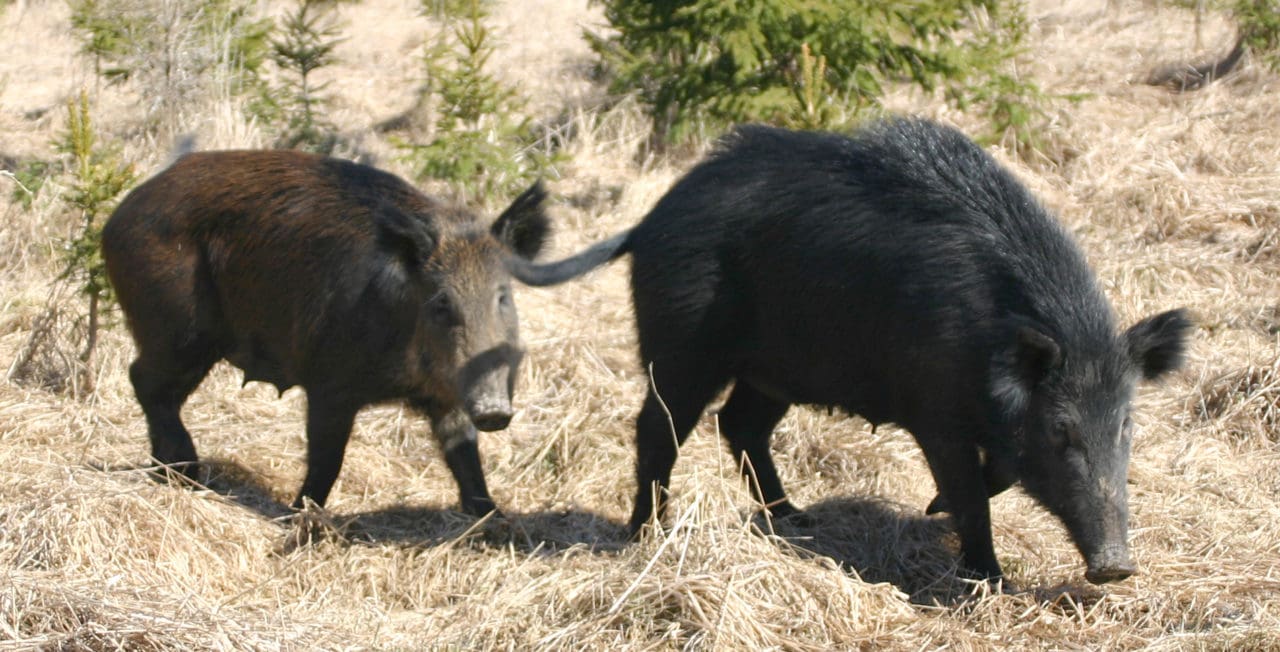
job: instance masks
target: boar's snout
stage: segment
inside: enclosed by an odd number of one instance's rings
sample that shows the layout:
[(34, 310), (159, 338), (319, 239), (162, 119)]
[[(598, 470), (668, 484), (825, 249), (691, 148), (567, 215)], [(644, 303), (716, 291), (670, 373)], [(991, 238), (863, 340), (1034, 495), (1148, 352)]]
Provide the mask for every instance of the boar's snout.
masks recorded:
[(1088, 581), (1094, 584), (1101, 584), (1123, 580), (1136, 573), (1136, 568), (1130, 556), (1129, 550), (1126, 546), (1114, 545), (1103, 548), (1098, 552), (1088, 557), (1085, 576)]
[(507, 427), (513, 416), (513, 412), (505, 374), (494, 373), (485, 375), (484, 382), (477, 383), (464, 401), (465, 411), (478, 430), (488, 432), (501, 430)]
[(513, 414), (511, 399), (514, 366), (511, 347), (501, 347), (482, 354), (471, 361), (464, 370), (465, 386), (464, 408), (477, 429), (481, 431), (495, 431), (505, 429), (511, 421)]
[(509, 403), (502, 405), (467, 405), (467, 411), (473, 423), (478, 430), (488, 432), (502, 430), (508, 426), (512, 418), (513, 414)]
[(506, 428), (511, 421), (511, 399), (506, 390), (506, 383), (487, 383), (482, 386), (475, 388), (463, 403), (472, 424), (479, 430), (489, 433)]

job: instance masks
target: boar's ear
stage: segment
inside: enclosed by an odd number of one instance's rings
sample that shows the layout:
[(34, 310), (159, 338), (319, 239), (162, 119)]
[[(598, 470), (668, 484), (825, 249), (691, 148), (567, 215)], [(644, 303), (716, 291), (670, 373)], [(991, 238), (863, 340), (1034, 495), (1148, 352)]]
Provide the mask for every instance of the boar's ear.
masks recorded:
[(1194, 325), (1185, 309), (1178, 309), (1147, 317), (1135, 324), (1125, 332), (1124, 337), (1132, 361), (1147, 380), (1153, 380), (1181, 366), (1185, 351), (1187, 338)]
[(992, 378), (992, 390), (994, 395), (1003, 401), (1011, 411), (1018, 411), (1025, 405), (1032, 389), (1044, 379), (1052, 369), (1058, 365), (1061, 359), (1060, 347), (1052, 338), (1020, 319), (1013, 329), (1013, 340), (1003, 353), (998, 354)]
[(409, 214), (392, 205), (383, 203), (374, 210), (374, 219), (378, 232), (379, 241), (384, 247), (402, 257), (407, 265), (413, 268), (421, 265), (431, 256), (435, 248), (437, 239), (428, 224), (419, 217)]
[(543, 203), (548, 194), (540, 179), (517, 197), (509, 207), (496, 219), (491, 228), (493, 236), (525, 259), (533, 259), (541, 250), (550, 231), (550, 221), (543, 208)]
[(1038, 383), (1059, 363), (1061, 355), (1060, 348), (1052, 338), (1037, 329), (1027, 326), (1020, 326), (1016, 329), (1013, 356), (1013, 370), (1022, 381), (1029, 387)]

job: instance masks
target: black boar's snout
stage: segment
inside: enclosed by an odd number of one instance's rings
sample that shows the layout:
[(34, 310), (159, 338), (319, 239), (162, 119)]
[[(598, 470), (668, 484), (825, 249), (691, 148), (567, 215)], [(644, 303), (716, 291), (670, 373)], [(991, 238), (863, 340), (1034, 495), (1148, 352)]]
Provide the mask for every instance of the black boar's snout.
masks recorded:
[(1094, 584), (1101, 584), (1125, 580), (1136, 572), (1136, 568), (1130, 556), (1128, 548), (1124, 546), (1109, 546), (1089, 557), (1085, 576), (1088, 581)]

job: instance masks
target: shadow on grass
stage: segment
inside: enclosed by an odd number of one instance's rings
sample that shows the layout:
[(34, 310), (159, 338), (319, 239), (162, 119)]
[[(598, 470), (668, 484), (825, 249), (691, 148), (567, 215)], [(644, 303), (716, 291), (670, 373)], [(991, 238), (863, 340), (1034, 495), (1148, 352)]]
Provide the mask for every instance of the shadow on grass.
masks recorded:
[(194, 479), (189, 478), (177, 469), (164, 467), (156, 463), (115, 465), (88, 463), (89, 468), (102, 472), (136, 472), (143, 473), (155, 482), (215, 493), (231, 502), (256, 512), (270, 519), (278, 519), (297, 513), (281, 500), (262, 479), (260, 474), (234, 461), (206, 458), (199, 461)]
[(384, 509), (337, 517), (344, 527), (348, 540), (361, 543), (382, 544), (389, 543), (415, 547), (439, 545), (465, 539), (472, 545), (505, 548), (509, 546), (524, 552), (556, 552), (576, 546), (585, 546), (596, 552), (614, 552), (626, 547), (626, 531), (623, 525), (587, 510), (576, 509), (522, 513), (506, 511), (500, 516), (492, 515), (480, 520), (457, 511), (443, 508), (394, 506)]
[[(170, 472), (168, 479), (217, 494), (229, 502), (259, 514), (281, 526), (282, 544), (276, 549), (281, 555), (314, 542), (331, 541), (343, 545), (392, 546), (423, 549), (454, 545), (485, 549), (511, 549), (531, 554), (551, 554), (577, 547), (598, 555), (614, 553), (630, 546), (625, 525), (588, 510), (576, 509), (491, 515), (481, 520), (446, 506), (396, 505), (370, 511), (342, 514), (315, 508), (298, 512), (265, 482), (262, 474), (235, 461), (214, 458), (201, 460), (197, 484)], [(777, 544), (803, 557), (826, 557), (863, 582), (893, 584), (919, 606), (956, 608), (990, 593), (994, 588), (958, 576), (958, 544), (949, 516), (925, 516), (920, 508), (877, 498), (844, 497), (824, 500), (805, 507), (804, 518), (769, 522), (756, 513), (752, 524)], [(1097, 588), (1073, 582), (1050, 587), (1029, 587), (1023, 592), (1007, 583), (1002, 587), (1005, 593), (1023, 593), (1044, 604), (1089, 605), (1103, 594)], [(166, 479), (153, 465), (114, 467), (90, 465), (101, 471), (149, 471), (158, 481)]]
[(987, 586), (958, 577), (959, 561), (958, 544), (950, 518), (944, 515), (925, 516), (920, 509), (881, 499), (852, 497), (829, 499), (807, 506), (803, 511), (808, 518), (779, 520), (771, 524), (758, 516), (755, 522), (762, 532), (772, 532), (779, 542), (803, 556), (814, 555), (830, 558), (845, 570), (870, 583), (888, 582), (907, 594), (912, 602), (919, 605), (954, 605), (988, 591)]
[[(1085, 582), (1078, 576), (1053, 584), (1023, 584), (1015, 573), (997, 586), (961, 577), (959, 543), (949, 514), (925, 516), (923, 508), (875, 498), (834, 498), (809, 505), (804, 511), (809, 521), (790, 519), (769, 523), (758, 515), (754, 522), (762, 532), (771, 532), (778, 542), (801, 555), (815, 555), (830, 558), (842, 568), (867, 582), (888, 582), (907, 594), (912, 603), (920, 606), (961, 607), (994, 593), (1023, 596), (1035, 603), (1073, 614), (1105, 597), (1106, 589)], [(1017, 559), (1007, 559), (1003, 563), (1006, 574), (1018, 566)]]
[(512, 548), (526, 552), (555, 552), (575, 546), (585, 546), (596, 552), (616, 551), (625, 547), (626, 531), (623, 525), (586, 510), (574, 509), (525, 513), (509, 512), (478, 519), (445, 505), (429, 506), (397, 505), (375, 510), (347, 514), (312, 508), (299, 512), (290, 507), (291, 499), (282, 499), (264, 482), (261, 474), (233, 460), (203, 459), (200, 470), (201, 486), (231, 502), (279, 523), (288, 531), (281, 552), (287, 552), (309, 541), (336, 540), (352, 545), (391, 545), (409, 548), (427, 548), (464, 542), (471, 546)]

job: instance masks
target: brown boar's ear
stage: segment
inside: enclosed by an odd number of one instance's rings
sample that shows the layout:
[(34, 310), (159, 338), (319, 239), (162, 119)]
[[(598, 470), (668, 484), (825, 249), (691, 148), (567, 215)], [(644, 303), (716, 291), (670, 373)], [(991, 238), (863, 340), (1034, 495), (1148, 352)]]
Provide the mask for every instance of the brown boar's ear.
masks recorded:
[(378, 238), (383, 247), (401, 257), (411, 268), (422, 265), (433, 254), (437, 240), (429, 224), (422, 219), (406, 212), (391, 204), (383, 204), (374, 209), (374, 219), (378, 232)]
[(530, 259), (536, 257), (543, 247), (550, 231), (550, 221), (543, 208), (543, 203), (548, 195), (540, 179), (518, 196), (506, 210), (496, 219), (491, 228), (493, 236), (523, 258)]
[(1185, 309), (1176, 309), (1148, 317), (1136, 323), (1125, 332), (1124, 337), (1132, 361), (1141, 372), (1144, 379), (1151, 380), (1156, 379), (1181, 366), (1184, 356), (1187, 338), (1194, 325)]
[(1012, 330), (1013, 340), (1004, 352), (997, 354), (992, 374), (992, 394), (1003, 402), (1009, 411), (1016, 412), (1025, 407), (1032, 389), (1044, 379), (1061, 361), (1061, 350), (1055, 340), (1024, 320), (1019, 320)]

